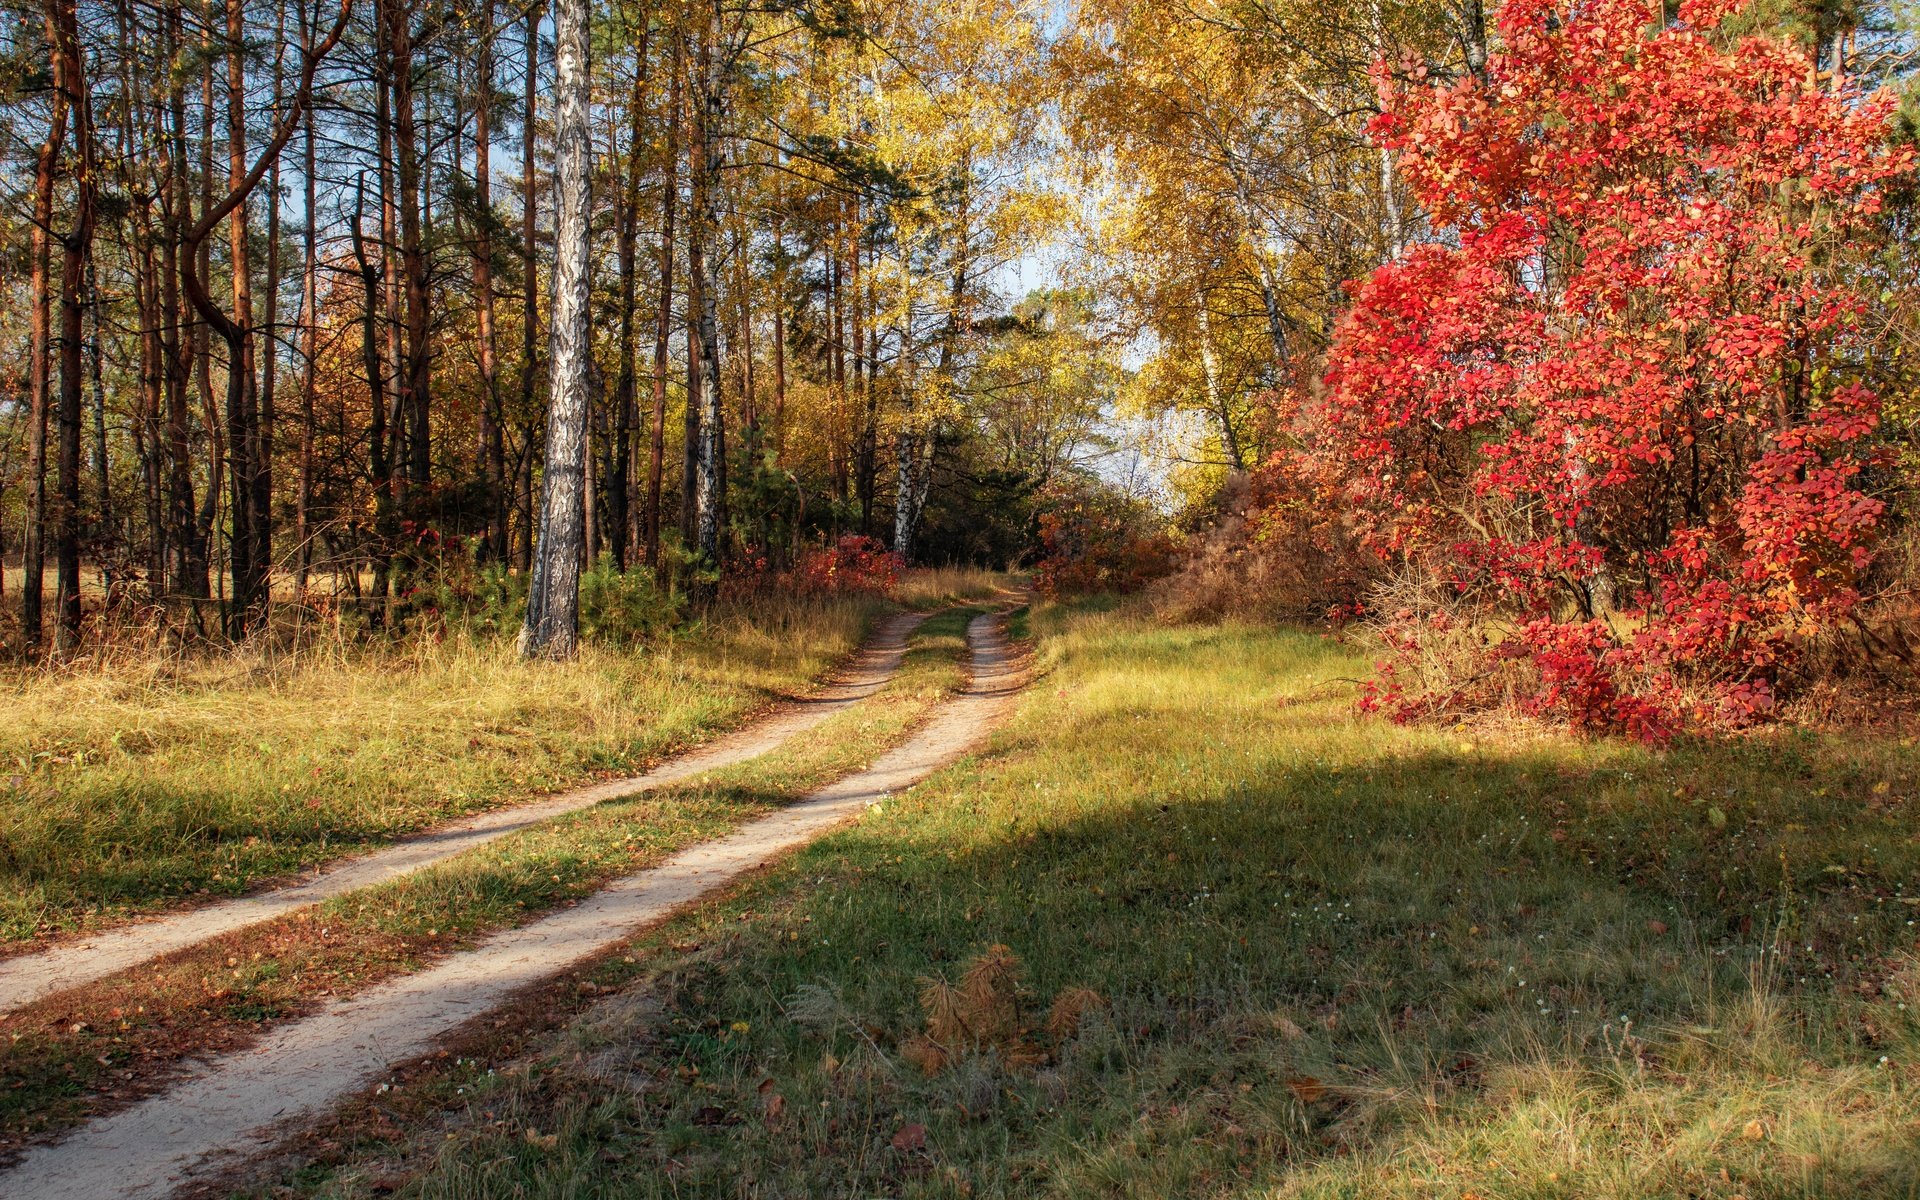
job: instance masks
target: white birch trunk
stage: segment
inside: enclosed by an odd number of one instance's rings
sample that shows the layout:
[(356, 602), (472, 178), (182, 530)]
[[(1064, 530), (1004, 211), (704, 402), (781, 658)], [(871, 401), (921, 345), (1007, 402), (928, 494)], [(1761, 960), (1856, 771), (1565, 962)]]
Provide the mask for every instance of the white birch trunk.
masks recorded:
[(695, 529), (697, 548), (709, 567), (719, 567), (724, 497), (724, 435), (716, 287), (706, 258), (711, 239), (719, 229), (717, 183), (720, 166), (720, 145), (716, 132), (719, 99), (710, 42), (714, 34), (710, 29), (699, 58), (700, 94), (693, 131), (699, 145), (694, 159), (698, 175), (691, 181), (694, 204), (689, 242), (689, 271), (700, 299), (697, 313), (699, 369), (702, 379), (700, 426), (695, 465)]
[(556, 251), (550, 331), (550, 397), (539, 531), (520, 648), (524, 657), (569, 658), (576, 645), (580, 572), (584, 549), (584, 486), (588, 392), (588, 182), (590, 174), (588, 0), (552, 0), (556, 48), (555, 174), (553, 183)]

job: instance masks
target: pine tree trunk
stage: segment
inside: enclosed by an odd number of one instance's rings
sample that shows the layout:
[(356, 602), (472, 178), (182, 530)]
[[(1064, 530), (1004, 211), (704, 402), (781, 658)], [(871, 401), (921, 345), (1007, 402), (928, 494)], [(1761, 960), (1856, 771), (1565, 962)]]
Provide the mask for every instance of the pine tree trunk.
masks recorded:
[(106, 397), (104, 375), (104, 351), (101, 312), (104, 305), (99, 288), (96, 264), (90, 249), (85, 266), (84, 303), (89, 331), (86, 341), (91, 427), (91, 471), (95, 485), (95, 509), (92, 526), (99, 566), (112, 591), (111, 570), (116, 561), (112, 549), (115, 539), (106, 415)]
[[(253, 473), (251, 492), (251, 511), (254, 522), (254, 555), (262, 605), (271, 603), (273, 558), (272, 527), (273, 472), (276, 430), (276, 401), (279, 355), (279, 297), (282, 267), (280, 249), (280, 205), (281, 157), (276, 153), (271, 161), (267, 199), (264, 317), (264, 357), (261, 363), (257, 411), (254, 415)], [(272, 66), (271, 127), (277, 131), (283, 123), (285, 102), (284, 54), (286, 0), (278, 0), (275, 6), (276, 22), (275, 52)]]
[(580, 567), (584, 544), (583, 514), (589, 355), (588, 302), (590, 130), (588, 120), (590, 96), (587, 31), (589, 0), (553, 0), (556, 43), (556, 97), (554, 197), (556, 218), (555, 239), (554, 309), (551, 323), (550, 396), (539, 537), (520, 649), (525, 657), (565, 658), (573, 653), (577, 636)]
[(59, 65), (55, 85), (64, 92), (71, 113), (76, 152), (75, 209), (69, 231), (62, 240), (61, 327), (61, 373), (58, 420), (59, 432), (59, 495), (55, 525), (57, 576), (58, 649), (69, 653), (78, 643), (81, 621), (80, 547), (82, 523), (81, 490), (81, 457), (84, 354), (83, 328), (86, 274), (93, 243), (97, 181), (93, 147), (91, 106), (74, 0), (55, 0)]
[(681, 72), (682, 58), (676, 41), (671, 71), (670, 93), (665, 120), (667, 135), (662, 203), (662, 225), (659, 250), (659, 285), (653, 366), (653, 385), (645, 529), (645, 559), (650, 568), (658, 565), (660, 543), (667, 372), (673, 303), (674, 236), (678, 189), (678, 137), (682, 96)]
[[(50, 419), (51, 383), (51, 226), (57, 162), (64, 144), (69, 115), (66, 88), (55, 86), (48, 132), (36, 156), (34, 224), (32, 232), (30, 279), (30, 332), (27, 519), (23, 547), (22, 598), (22, 631), (24, 644), (29, 651), (39, 648), (43, 635), (44, 556), (48, 510), (46, 492), (46, 442)], [(47, 41), (53, 61), (50, 66), (57, 80), (60, 71), (56, 12), (50, 2), (44, 21)]]
[[(187, 191), (188, 152), (184, 80), (176, 74), (170, 81), (166, 159), (162, 176), (162, 203), (167, 235), (162, 247), (161, 265), (164, 359), (167, 414), (169, 591), (197, 600), (209, 595), (207, 542), (199, 519), (192, 460), (190, 387), (193, 344), (190, 303), (184, 294), (190, 203)], [(163, 30), (164, 46), (170, 64), (180, 59), (184, 35), (181, 5), (169, 5)]]
[[(257, 558), (262, 517), (257, 508), (255, 487), (258, 402), (251, 284), (249, 207), (244, 199), (232, 209), (228, 222), (232, 315), (217, 321), (208, 317), (225, 341), (228, 353), (225, 410), (230, 497), (228, 550), (233, 604), (228, 615), (228, 636), (237, 639), (244, 634), (258, 600), (265, 567)], [(247, 172), (247, 153), (244, 0), (226, 0), (228, 161), (228, 191), (238, 191)]]
[(629, 99), (625, 188), (618, 220), (617, 254), (620, 274), (620, 356), (615, 395), (615, 427), (608, 484), (611, 548), (617, 567), (626, 570), (632, 550), (639, 545), (630, 494), (637, 381), (636, 343), (637, 297), (636, 265), (642, 153), (646, 49), (644, 31), (635, 55), (635, 76)]
[[(312, 562), (312, 526), (318, 338), (318, 298), (316, 144), (315, 117), (310, 105), (304, 119), (302, 164), (305, 222), (303, 249), (301, 352), (303, 361), (300, 402), (301, 415), (295, 505), (295, 594), (298, 599), (305, 599)], [(313, 19), (303, 10), (299, 18), (302, 51), (311, 54), (315, 32)]]
[(429, 429), (431, 378), (431, 349), (428, 339), (429, 285), (423, 235), (422, 157), (418, 135), (413, 74), (414, 53), (412, 4), (389, 3), (394, 129), (394, 155), (399, 187), (399, 211), (405, 322), (405, 352), (396, 364), (400, 372), (400, 407), (406, 423), (407, 482), (417, 489), (431, 484)]
[[(524, 103), (522, 133), (522, 200), (523, 352), (520, 378), (521, 414), (533, 413), (537, 362), (537, 335), (539, 307), (537, 261), (537, 210), (535, 160), (540, 4), (531, 4), (524, 17)], [(533, 554), (532, 503), (532, 465), (535, 430), (528, 414), (518, 462), (517, 500), (521, 515), (517, 565), (524, 572), (531, 570)]]
[(365, 174), (356, 179), (354, 209), (351, 227), (351, 243), (362, 289), (361, 328), (362, 363), (369, 391), (368, 474), (373, 491), (375, 535), (382, 545), (376, 548), (373, 589), (376, 596), (385, 596), (387, 583), (384, 537), (390, 511), (389, 492), (390, 460), (387, 453), (387, 402), (384, 365), (379, 336), (380, 305), (383, 291), (380, 268), (369, 254), (364, 230)]
[(480, 439), (481, 474), (487, 494), (488, 532), (482, 549), (484, 559), (504, 562), (508, 557), (504, 434), (494, 326), (495, 308), (492, 274), (493, 218), (491, 183), (491, 151), (494, 72), (493, 45), (494, 0), (483, 0), (480, 43), (477, 66), (474, 140), (475, 150), (475, 204), (478, 216), (474, 237), (473, 270), (478, 344), (477, 355), (483, 390)]

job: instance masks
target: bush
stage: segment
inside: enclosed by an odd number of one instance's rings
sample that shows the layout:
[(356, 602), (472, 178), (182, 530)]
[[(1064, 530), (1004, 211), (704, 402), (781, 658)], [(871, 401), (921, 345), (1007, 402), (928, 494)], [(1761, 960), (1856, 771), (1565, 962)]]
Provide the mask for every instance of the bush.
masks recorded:
[(1049, 489), (1043, 496), (1039, 524), (1039, 556), (1033, 567), (1034, 588), (1049, 598), (1105, 592), (1131, 593), (1171, 573), (1177, 562), (1176, 545), (1166, 533), (1152, 528), (1150, 514), (1141, 503), (1090, 481), (1078, 481)]
[(616, 567), (611, 556), (604, 553), (580, 579), (580, 633), (584, 638), (622, 646), (632, 646), (671, 632), (685, 617), (684, 598), (672, 595), (660, 587), (652, 570), (638, 565), (623, 572)]
[[(1809, 645), (1852, 613), (1884, 507), (1864, 490), (1881, 405), (1860, 375), (1870, 351), (1861, 321), (1884, 195), (1909, 179), (1913, 152), (1887, 141), (1891, 101), (1817, 83), (1804, 55), (1772, 39), (1730, 37), (1720, 24), (1737, 4), (1692, 0), (1662, 28), (1639, 0), (1603, 0), (1567, 12), (1545, 0), (1507, 0), (1484, 77), (1436, 83), (1381, 75), (1385, 111), (1375, 123), (1440, 234), (1363, 280), (1337, 332), (1327, 374), (1328, 458), (1363, 542), (1392, 563), (1452, 587), (1471, 620), (1498, 628), (1468, 675), (1503, 677), (1524, 661), (1523, 706), (1575, 725), (1662, 739), (1678, 728), (1739, 726), (1773, 714)], [(1390, 658), (1435, 635), (1421, 614), (1385, 613)], [(1386, 681), (1377, 700), (1415, 706), (1461, 703), (1460, 688), (1422, 699)]]
[(831, 546), (807, 550), (799, 557), (794, 568), (781, 577), (781, 584), (799, 593), (816, 595), (858, 593), (885, 595), (893, 589), (904, 566), (903, 560), (876, 539), (861, 535), (845, 535)]

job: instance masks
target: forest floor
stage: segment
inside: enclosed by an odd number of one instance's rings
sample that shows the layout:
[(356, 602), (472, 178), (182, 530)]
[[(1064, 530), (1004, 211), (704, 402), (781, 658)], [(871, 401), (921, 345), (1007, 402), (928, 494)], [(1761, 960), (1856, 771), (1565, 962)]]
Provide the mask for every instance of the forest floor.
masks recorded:
[[(1012, 632), (1033, 637), (1036, 680), (989, 744), (681, 915), (628, 936), (444, 1038), (267, 1154), (187, 1189), (194, 1194), (280, 1196), (692, 1196), (1851, 1197), (1920, 1193), (1919, 753), (1912, 738), (1789, 731), (1659, 750), (1508, 725), (1404, 728), (1354, 713), (1352, 680), (1366, 669), (1352, 648), (1309, 633), (1236, 626), (1175, 626), (1093, 603), (1020, 614)], [(910, 744), (958, 681), (958, 613), (922, 625), (908, 668), (880, 694), (715, 787), (586, 810), (450, 861), (480, 887), (444, 887), (445, 866), (329, 907), (329, 919), (391, 924), (403, 946), (438, 948), (455, 895), (501, 930), (540, 908), (568, 917), (624, 868), (667, 861), (669, 845), (630, 856), (632, 832), (689, 811), (688, 845), (817, 792), (886, 745)], [(271, 989), (249, 960), (229, 955), (235, 980)]]

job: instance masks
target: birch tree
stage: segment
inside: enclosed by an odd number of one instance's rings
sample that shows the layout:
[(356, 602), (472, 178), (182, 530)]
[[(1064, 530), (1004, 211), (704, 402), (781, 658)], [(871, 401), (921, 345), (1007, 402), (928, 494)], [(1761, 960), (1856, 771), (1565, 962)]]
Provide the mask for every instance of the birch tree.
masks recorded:
[(526, 613), (518, 647), (524, 657), (565, 658), (573, 654), (577, 638), (580, 574), (585, 548), (584, 495), (587, 450), (586, 429), (589, 388), (589, 194), (591, 135), (589, 124), (588, 0), (554, 0), (556, 97), (554, 195), (556, 244), (550, 341), (550, 397), (539, 528)]

